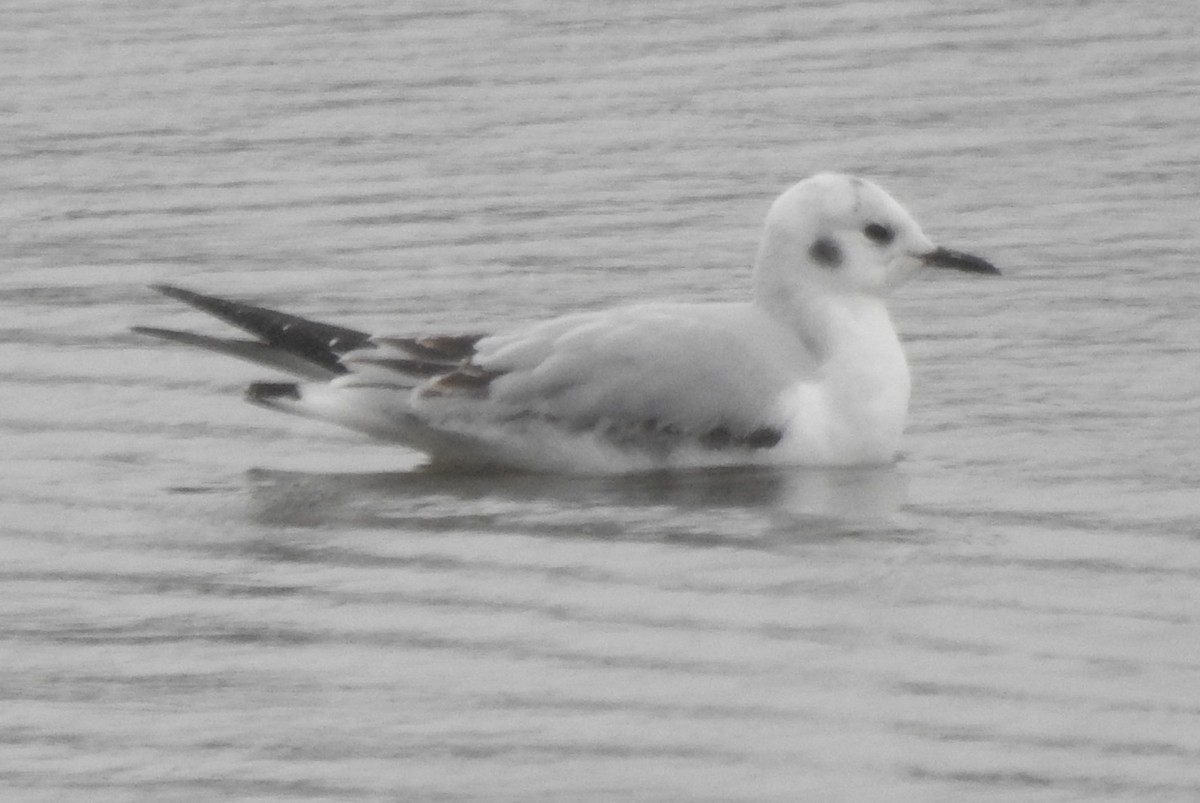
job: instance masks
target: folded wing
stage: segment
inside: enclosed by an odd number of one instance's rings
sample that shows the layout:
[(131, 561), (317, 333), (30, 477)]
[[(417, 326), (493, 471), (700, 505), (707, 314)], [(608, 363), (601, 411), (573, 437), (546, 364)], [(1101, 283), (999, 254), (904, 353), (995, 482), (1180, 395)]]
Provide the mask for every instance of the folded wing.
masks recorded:
[(686, 444), (713, 449), (769, 447), (781, 440), (783, 423), (774, 407), (785, 387), (811, 373), (814, 363), (802, 344), (766, 315), (747, 304), (711, 305), (651, 304), (564, 316), (503, 335), (380, 336), (161, 284), (156, 289), (248, 332), (256, 339), (225, 339), (167, 329), (136, 327), (142, 333), (223, 353), (317, 382), (257, 382), (247, 389), (247, 399), (259, 405), (338, 423), (376, 437), (403, 442), (430, 454), (469, 463), (473, 454), (488, 462), (504, 462), (510, 444), (533, 431), (597, 437), (618, 448), (647, 448), (661, 452)]

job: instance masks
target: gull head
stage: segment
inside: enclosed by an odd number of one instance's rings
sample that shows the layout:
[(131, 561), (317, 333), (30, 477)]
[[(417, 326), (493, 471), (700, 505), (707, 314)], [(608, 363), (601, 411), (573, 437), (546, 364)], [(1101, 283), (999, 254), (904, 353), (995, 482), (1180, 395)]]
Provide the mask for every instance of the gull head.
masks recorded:
[(781, 306), (794, 309), (803, 300), (830, 295), (883, 297), (924, 267), (950, 268), (973, 273), (996, 274), (1000, 271), (984, 259), (933, 244), (910, 214), (879, 186), (862, 178), (834, 173), (822, 173), (799, 182), (780, 195), (768, 213), (756, 264), (755, 292), (759, 303), (771, 308)]

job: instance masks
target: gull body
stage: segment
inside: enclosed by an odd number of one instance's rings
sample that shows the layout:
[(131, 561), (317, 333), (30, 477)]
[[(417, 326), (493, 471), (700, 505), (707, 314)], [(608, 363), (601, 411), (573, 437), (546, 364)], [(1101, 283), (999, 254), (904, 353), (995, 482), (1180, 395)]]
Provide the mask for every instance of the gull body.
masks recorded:
[(800, 182), (779, 196), (768, 212), (755, 262), (751, 297), (743, 302), (700, 304), (648, 303), (570, 314), (499, 334), (410, 337), (376, 336), (164, 285), (158, 289), (253, 333), (257, 340), (229, 340), (139, 326), (144, 333), (224, 352), (313, 380), (306, 383), (255, 383), (246, 394), (256, 404), (331, 422), (425, 452), (433, 463), (592, 473), (748, 463), (852, 465), (891, 462), (898, 449), (908, 408), (910, 380), (906, 359), (886, 305), (888, 294), (924, 267), (943, 267), (978, 273), (998, 273), (986, 260), (935, 246), (909, 214), (880, 187), (861, 178), (825, 172)]

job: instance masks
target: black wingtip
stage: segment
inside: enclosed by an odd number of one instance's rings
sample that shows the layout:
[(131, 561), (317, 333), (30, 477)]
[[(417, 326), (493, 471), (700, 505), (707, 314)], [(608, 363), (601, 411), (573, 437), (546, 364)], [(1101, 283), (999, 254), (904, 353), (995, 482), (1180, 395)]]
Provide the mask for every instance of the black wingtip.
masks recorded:
[(297, 316), (243, 302), (207, 295), (166, 283), (150, 284), (151, 289), (187, 304), (252, 334), (266, 343), (334, 374), (345, 373), (340, 361), (341, 355), (370, 345), (370, 337), (367, 333), (339, 326), (321, 323)]
[(191, 342), (197, 339), (197, 336), (190, 333), (156, 327), (135, 325), (130, 327), (130, 331), (136, 334), (180, 342)]
[(201, 294), (177, 286), (164, 283), (154, 283), (147, 286), (151, 289), (164, 295), (183, 301), (187, 303), (204, 298)]
[(274, 312), (269, 310), (244, 303), (201, 293), (174, 285), (163, 283), (156, 283), (148, 285), (151, 289), (213, 315), (237, 326), (245, 327), (240, 321), (243, 311), (255, 311)]

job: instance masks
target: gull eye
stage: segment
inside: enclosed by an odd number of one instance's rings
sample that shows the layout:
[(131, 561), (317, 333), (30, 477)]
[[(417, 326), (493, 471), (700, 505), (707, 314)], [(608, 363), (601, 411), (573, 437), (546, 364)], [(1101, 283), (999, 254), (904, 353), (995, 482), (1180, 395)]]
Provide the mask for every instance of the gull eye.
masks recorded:
[(885, 245), (890, 243), (894, 239), (895, 233), (893, 229), (888, 226), (877, 223), (869, 223), (864, 227), (863, 232), (866, 237), (873, 242), (879, 245)]

